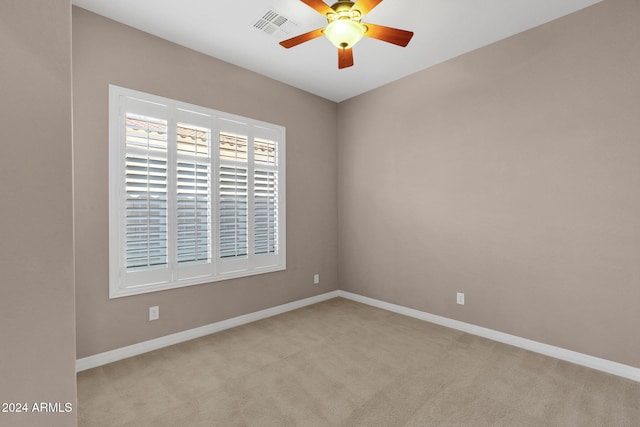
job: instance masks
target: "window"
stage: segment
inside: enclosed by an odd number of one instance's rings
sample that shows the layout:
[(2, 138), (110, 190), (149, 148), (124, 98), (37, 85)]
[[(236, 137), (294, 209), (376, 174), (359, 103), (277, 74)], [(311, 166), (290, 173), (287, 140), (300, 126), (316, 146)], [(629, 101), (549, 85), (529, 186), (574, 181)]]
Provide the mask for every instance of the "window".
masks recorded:
[(285, 128), (278, 126), (130, 90), (112, 85), (110, 89), (109, 112), (109, 196), (110, 294), (112, 298), (281, 270), (286, 268), (285, 238)]

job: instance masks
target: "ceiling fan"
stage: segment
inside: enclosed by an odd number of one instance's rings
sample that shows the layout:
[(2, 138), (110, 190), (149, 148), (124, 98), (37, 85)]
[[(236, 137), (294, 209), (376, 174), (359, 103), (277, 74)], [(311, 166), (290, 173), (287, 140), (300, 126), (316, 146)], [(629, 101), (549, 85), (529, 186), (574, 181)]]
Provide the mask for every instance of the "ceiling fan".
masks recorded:
[(336, 1), (331, 7), (321, 0), (300, 0), (304, 3), (325, 16), (328, 22), (326, 27), (314, 30), (280, 42), (283, 47), (290, 48), (324, 35), (338, 48), (338, 68), (342, 69), (354, 65), (352, 47), (364, 36), (380, 40), (403, 47), (407, 46), (413, 35), (413, 32), (384, 26), (361, 22), (362, 18), (383, 0)]

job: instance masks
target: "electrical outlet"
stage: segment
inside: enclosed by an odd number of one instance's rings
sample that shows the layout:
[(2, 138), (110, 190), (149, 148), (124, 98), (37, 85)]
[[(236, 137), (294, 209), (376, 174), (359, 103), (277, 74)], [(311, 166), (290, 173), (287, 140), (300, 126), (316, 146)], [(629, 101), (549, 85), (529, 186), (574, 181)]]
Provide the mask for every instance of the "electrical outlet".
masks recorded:
[(458, 292), (457, 295), (456, 300), (457, 304), (462, 305), (466, 304), (465, 303), (465, 298), (464, 293), (462, 293)]
[(314, 274), (313, 283), (315, 284), (319, 284), (320, 282), (320, 275), (318, 274)]
[(155, 320), (159, 319), (159, 306), (152, 306), (154, 307), (149, 307), (149, 321)]

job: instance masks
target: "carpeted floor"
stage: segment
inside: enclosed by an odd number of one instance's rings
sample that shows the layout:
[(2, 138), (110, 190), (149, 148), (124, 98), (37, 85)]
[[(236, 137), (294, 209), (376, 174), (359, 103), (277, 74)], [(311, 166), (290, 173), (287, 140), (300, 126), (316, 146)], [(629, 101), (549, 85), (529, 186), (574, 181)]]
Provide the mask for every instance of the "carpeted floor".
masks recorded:
[(79, 426), (114, 426), (437, 426), (640, 426), (640, 383), (634, 382), (478, 337), (343, 299), (338, 298), (198, 339), (83, 372), (78, 374)]

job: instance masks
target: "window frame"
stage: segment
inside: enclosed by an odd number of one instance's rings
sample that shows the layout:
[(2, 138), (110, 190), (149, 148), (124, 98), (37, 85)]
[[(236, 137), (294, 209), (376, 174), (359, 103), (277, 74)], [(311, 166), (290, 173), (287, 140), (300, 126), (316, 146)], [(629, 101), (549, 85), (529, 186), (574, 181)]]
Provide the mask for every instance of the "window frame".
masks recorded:
[[(267, 273), (286, 269), (286, 129), (282, 126), (219, 111), (109, 84), (109, 295), (110, 299)], [(126, 164), (127, 149), (125, 120), (127, 113), (167, 120), (167, 238), (168, 242), (166, 267), (142, 269), (138, 271), (126, 271)], [(178, 124), (208, 128), (210, 132), (209, 196), (211, 216), (209, 216), (211, 261), (192, 265), (179, 263), (176, 248), (178, 237), (177, 184), (178, 162), (182, 155), (178, 152), (176, 139)], [(247, 141), (247, 252), (246, 257), (227, 259), (220, 258), (220, 193), (221, 167), (229, 162), (220, 158), (220, 134), (233, 132), (246, 137)], [(254, 238), (258, 213), (254, 208), (256, 183), (255, 170), (275, 171), (277, 178), (273, 198), (277, 214), (274, 224), (275, 246), (274, 253), (255, 253), (257, 249)], [(254, 142), (264, 139), (275, 142), (275, 165), (256, 164)]]

